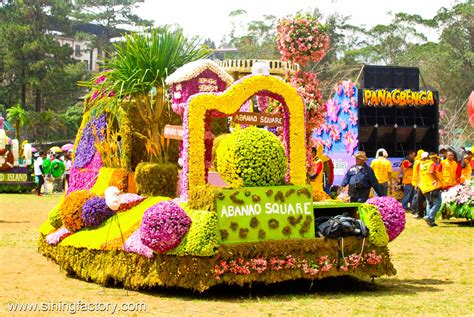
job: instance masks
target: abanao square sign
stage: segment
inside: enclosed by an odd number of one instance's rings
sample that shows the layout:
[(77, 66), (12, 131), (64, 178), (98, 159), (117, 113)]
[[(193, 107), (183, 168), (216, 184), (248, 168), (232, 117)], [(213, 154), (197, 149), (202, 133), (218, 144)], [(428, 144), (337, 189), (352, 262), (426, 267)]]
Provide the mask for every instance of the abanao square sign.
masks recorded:
[(307, 238), (315, 238), (313, 207), (311, 190), (310, 186), (274, 186), (272, 187), (250, 187), (233, 190), (220, 190), (216, 195), (216, 203), (218, 218), (218, 227), (220, 235), (220, 242), (224, 244), (273, 240)]

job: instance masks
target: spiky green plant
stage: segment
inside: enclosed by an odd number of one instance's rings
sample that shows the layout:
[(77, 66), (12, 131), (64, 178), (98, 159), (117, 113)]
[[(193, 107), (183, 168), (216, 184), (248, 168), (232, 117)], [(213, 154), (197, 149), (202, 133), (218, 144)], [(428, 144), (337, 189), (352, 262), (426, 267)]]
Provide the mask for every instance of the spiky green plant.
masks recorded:
[(15, 128), (15, 136), (18, 141), (21, 142), (20, 139), (21, 135), (20, 134), (20, 129), (26, 125), (29, 121), (29, 115), (28, 111), (22, 108), (20, 104), (17, 104), (12, 107), (8, 109), (7, 110), (7, 120), (8, 120), (14, 124)]
[(166, 88), (165, 81), (166, 77), (184, 64), (206, 57), (211, 52), (201, 45), (198, 39), (187, 39), (181, 31), (159, 28), (161, 29), (153, 29), (148, 33), (133, 33), (124, 36), (124, 41), (115, 44), (116, 54), (109, 59), (105, 61), (104, 65), (107, 71), (96, 76), (89, 82), (84, 84), (92, 89), (88, 97), (89, 102), (99, 111), (106, 111), (113, 115), (118, 115), (120, 108), (128, 110), (132, 104), (136, 105), (143, 120), (149, 129), (149, 134), (144, 136), (149, 140), (147, 146), (152, 154), (150, 160), (162, 162), (167, 160), (166, 151), (163, 151), (164, 141), (161, 135), (164, 127), (160, 122), (160, 118), (164, 110), (170, 110), (169, 101), (166, 96)]

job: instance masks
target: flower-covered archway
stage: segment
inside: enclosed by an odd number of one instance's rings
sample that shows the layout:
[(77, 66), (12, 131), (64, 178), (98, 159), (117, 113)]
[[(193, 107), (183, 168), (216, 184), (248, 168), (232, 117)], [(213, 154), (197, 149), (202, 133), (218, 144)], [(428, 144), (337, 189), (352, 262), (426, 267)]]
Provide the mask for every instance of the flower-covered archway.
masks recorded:
[(285, 126), (288, 134), (287, 140), (290, 173), (289, 174), (289, 181), (295, 185), (306, 185), (306, 170), (305, 111), (303, 100), (293, 86), (274, 76), (252, 75), (239, 80), (222, 93), (205, 93), (196, 95), (189, 100), (183, 119), (184, 132), (183, 141), (183, 159), (184, 163), (183, 170), (182, 197), (188, 199), (188, 188), (206, 184), (206, 175), (204, 158), (205, 152), (205, 145), (206, 115), (213, 110), (228, 116), (238, 112), (241, 106), (252, 96), (260, 94), (271, 96), (285, 104), (288, 110), (285, 116)]

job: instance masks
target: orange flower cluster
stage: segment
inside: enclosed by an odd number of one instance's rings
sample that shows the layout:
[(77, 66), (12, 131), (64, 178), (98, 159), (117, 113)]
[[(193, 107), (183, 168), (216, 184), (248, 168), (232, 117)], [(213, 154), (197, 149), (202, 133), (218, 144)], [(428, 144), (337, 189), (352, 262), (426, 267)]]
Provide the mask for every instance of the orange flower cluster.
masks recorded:
[(66, 196), (60, 208), (60, 213), (63, 224), (67, 229), (73, 232), (81, 229), (84, 225), (82, 218), (82, 209), (87, 200), (95, 196), (91, 191), (87, 190), (80, 190), (72, 192), (67, 196)]

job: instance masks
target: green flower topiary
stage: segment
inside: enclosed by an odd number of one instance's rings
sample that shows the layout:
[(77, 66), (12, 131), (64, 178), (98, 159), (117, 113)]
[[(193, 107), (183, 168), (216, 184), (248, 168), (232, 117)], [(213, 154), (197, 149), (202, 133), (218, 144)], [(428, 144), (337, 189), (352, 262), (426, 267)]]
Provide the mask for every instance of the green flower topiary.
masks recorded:
[(389, 238), (384, 223), (380, 214), (376, 206), (363, 203), (359, 208), (359, 214), (361, 219), (369, 230), (369, 241), (374, 245), (378, 247), (388, 246)]
[(220, 175), (224, 181), (232, 187), (251, 186), (273, 186), (283, 184), (288, 164), (285, 150), (281, 142), (275, 135), (268, 131), (254, 127), (249, 127), (232, 133), (221, 141), (217, 149), (217, 168)]
[(64, 198), (62, 197), (58, 204), (49, 212), (48, 216), (48, 220), (51, 226), (52, 226), (57, 229), (58, 228), (59, 228), (63, 225), (60, 212), (60, 208)]

